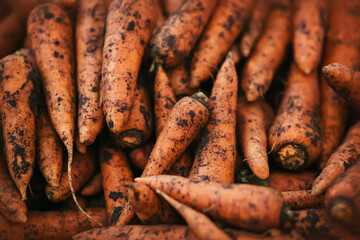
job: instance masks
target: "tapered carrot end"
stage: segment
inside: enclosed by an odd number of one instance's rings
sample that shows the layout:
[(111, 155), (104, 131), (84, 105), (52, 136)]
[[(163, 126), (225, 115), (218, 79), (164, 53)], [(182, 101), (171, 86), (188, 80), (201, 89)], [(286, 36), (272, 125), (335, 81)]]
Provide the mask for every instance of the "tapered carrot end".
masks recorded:
[(20, 211), (17, 213), (16, 222), (19, 223), (26, 223), (27, 219), (26, 212), (26, 206), (25, 209), (24, 207), (25, 211)]
[(21, 186), (19, 187), (18, 185), (18, 188), (20, 192), (22, 200), (23, 201), (27, 200), (27, 186)]
[(315, 196), (320, 195), (324, 192), (323, 187), (321, 187), (321, 184), (319, 184), (316, 182), (315, 181), (312, 187), (311, 194)]
[(135, 212), (131, 204), (128, 202), (123, 209), (123, 210), (120, 215), (118, 219), (115, 224), (115, 226), (128, 225), (132, 220), (135, 216)]
[(307, 57), (299, 57), (294, 59), (298, 67), (301, 71), (307, 75), (309, 75), (316, 67), (316, 66), (313, 62), (309, 61)]
[(246, 58), (250, 55), (250, 49), (246, 44), (242, 44), (241, 47), (241, 55)]
[(246, 92), (246, 98), (248, 102), (252, 102), (257, 100), (258, 99), (260, 95), (257, 89), (253, 89), (249, 88)]
[[(60, 178), (57, 177), (55, 180), (55, 178), (53, 179), (49, 179), (47, 182), (48, 184), (51, 188), (56, 189), (60, 186)], [(61, 176), (60, 174), (59, 176)]]
[[(327, 84), (331, 86), (331, 82), (332, 83), (334, 79), (336, 79), (340, 77), (340, 75), (344, 74), (346, 72), (343, 70), (353, 71), (349, 68), (339, 63), (333, 63), (323, 67), (321, 70)], [(341, 78), (341, 80), (346, 80), (342, 78)]]
[(256, 167), (252, 169), (253, 173), (259, 178), (264, 180), (268, 178), (269, 176), (269, 168), (263, 167)]

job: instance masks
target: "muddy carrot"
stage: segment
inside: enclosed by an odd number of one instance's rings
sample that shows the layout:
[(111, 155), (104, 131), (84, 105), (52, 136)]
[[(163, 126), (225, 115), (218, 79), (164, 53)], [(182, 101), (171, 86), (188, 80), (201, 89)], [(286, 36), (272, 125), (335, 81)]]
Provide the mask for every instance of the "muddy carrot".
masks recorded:
[[(0, 216), (0, 230), (2, 239), (15, 239), (19, 240), (32, 239), (51, 239), (56, 240), (69, 239), (76, 234), (96, 227), (98, 226), (84, 216), (80, 211), (70, 210), (62, 210), (58, 211), (29, 211), (27, 223), (22, 224), (12, 223), (8, 221), (2, 216)], [(105, 210), (101, 208), (90, 208), (86, 211), (104, 225), (107, 225), (106, 214)]]
[(270, 187), (282, 192), (287, 191), (292, 191), (307, 190), (311, 189), (311, 188), (316, 176), (315, 172), (310, 171), (306, 170), (308, 171), (292, 172), (272, 172), (268, 180), (269, 182), (269, 187)]
[(322, 209), (324, 205), (324, 197), (323, 195), (315, 196), (311, 194), (311, 190), (300, 190), (298, 191), (286, 191), (281, 193), (287, 206), (288, 206), (292, 209)]
[(196, 90), (189, 87), (190, 77), (190, 72), (189, 68), (186, 63), (186, 61), (183, 61), (176, 66), (166, 71), (168, 77), (170, 81), (170, 84), (175, 93), (176, 96), (186, 96), (194, 94)]
[(102, 67), (102, 50), (104, 27), (105, 20), (107, 12), (108, 1), (98, 0), (82, 0), (78, 3), (76, 26), (76, 52), (77, 74), (77, 87), (79, 99), (78, 112), (78, 118), (77, 122), (80, 142), (89, 145), (93, 143), (97, 135), (99, 134), (103, 127), (103, 112), (100, 101), (100, 83)]
[(83, 143), (82, 144), (80, 140), (79, 131), (77, 127), (76, 126), (74, 140), (74, 144), (76, 148), (80, 153), (85, 154), (87, 149), (87, 145)]
[(332, 63), (322, 68), (322, 72), (325, 80), (328, 85), (338, 93), (345, 98), (351, 103), (355, 104), (356, 106), (360, 106), (360, 71), (356, 71), (347, 66), (343, 65), (339, 63)]
[(81, 195), (86, 196), (92, 196), (101, 193), (103, 189), (102, 182), (102, 176), (101, 172), (97, 173), (96, 173), (82, 189), (81, 191)]
[(356, 225), (358, 227), (360, 223), (360, 161), (357, 161), (354, 165), (347, 169), (329, 188), (326, 192), (325, 199), (325, 204), (328, 214), (334, 221), (339, 222), (346, 226), (352, 227), (356, 232)]
[(174, 164), (172, 168), (169, 172), (168, 174), (171, 175), (175, 175), (179, 176), (188, 177), (189, 174), (193, 163), (191, 155), (189, 150), (187, 149), (179, 158)]
[(23, 200), (26, 200), (26, 190), (32, 175), (35, 161), (36, 141), (36, 124), (38, 97), (38, 92), (37, 75), (33, 65), (25, 56), (12, 54), (0, 60), (0, 76), (1, 82), (0, 86), (1, 94), (1, 99), (0, 104), (2, 133), (4, 141), (4, 150), (10, 174), (21, 194)]
[(137, 77), (145, 47), (156, 24), (157, 12), (155, 11), (154, 0), (143, 1), (127, 0), (117, 0), (111, 2), (106, 22), (106, 31), (104, 39), (102, 74), (102, 90), (103, 107), (107, 125), (113, 133), (119, 134), (129, 118), (134, 99)]
[(239, 98), (237, 105), (237, 128), (239, 144), (244, 155), (245, 161), (256, 176), (261, 179), (265, 179), (269, 177), (269, 169), (267, 151), (267, 132), (273, 119), (274, 114), (272, 109), (265, 100), (259, 99), (253, 102), (248, 102), (243, 98)]
[(309, 74), (316, 69), (320, 62), (322, 55), (322, 51), (326, 28), (328, 15), (328, 8), (329, 2), (326, 0), (296, 0), (294, 3), (294, 14), (293, 21), (294, 33), (293, 38), (294, 60), (300, 70), (306, 74)]
[(190, 88), (198, 88), (200, 84), (211, 76), (216, 73), (217, 68), (228, 52), (235, 40), (242, 30), (244, 25), (250, 14), (255, 1), (251, 0), (238, 1), (236, 0), (221, 0), (213, 14), (193, 53), (193, 57), (191, 63), (191, 75)]
[(133, 149), (129, 152), (129, 159), (132, 165), (142, 170), (145, 168), (147, 162), (154, 145), (155, 144), (151, 141), (147, 143), (144, 143), (146, 144), (140, 146)]
[(243, 35), (241, 38), (240, 45), (241, 54), (245, 57), (249, 57), (250, 54), (253, 48), (258, 40), (266, 25), (266, 21), (268, 14), (269, 9), (273, 1), (263, 0), (258, 0), (256, 4), (253, 9), (251, 17), (249, 21), (249, 23), (244, 30)]
[(191, 50), (192, 50), (201, 34), (207, 22), (217, 3), (217, 0), (210, 1), (202, 0), (185, 0), (178, 10), (169, 16), (165, 23), (155, 32), (150, 41), (150, 45), (153, 59), (158, 63), (164, 65), (165, 68), (177, 66), (185, 57), (189, 56)]
[(194, 208), (199, 211), (204, 211), (214, 219), (221, 220), (233, 226), (252, 231), (262, 231), (272, 228), (279, 227), (287, 221), (290, 212), (284, 204), (283, 198), (279, 192), (268, 187), (244, 184), (223, 184), (205, 181), (199, 182), (185, 178), (176, 176), (159, 175), (161, 176), (153, 176), (138, 178), (135, 179), (136, 182), (145, 184), (154, 190), (158, 189), (178, 201), (189, 206)]
[(285, 54), (286, 46), (289, 44), (291, 35), (291, 12), (290, 1), (286, 0), (282, 0), (272, 5), (272, 7), (264, 34), (262, 36), (257, 44), (251, 57), (247, 62), (243, 71), (242, 88), (248, 101), (254, 101), (266, 93), (270, 85), (276, 70), (279, 66)]
[(318, 158), (321, 149), (320, 108), (320, 100), (317, 75), (316, 70), (308, 76), (301, 72), (295, 64), (292, 64), (285, 92), (280, 107), (268, 134), (269, 146), (273, 146), (273, 150), (272, 154), (276, 157), (276, 162), (283, 168), (289, 170), (297, 170), (305, 168), (309, 166)]
[(233, 183), (234, 179), (236, 152), (236, 106), (238, 83), (237, 75), (232, 55), (229, 54), (220, 69), (213, 87), (209, 102), (209, 111), (210, 113), (209, 120), (203, 132), (201, 142), (196, 153), (193, 165), (189, 175), (189, 179), (202, 180), (208, 180), (221, 183)]
[(330, 157), (326, 165), (323, 169), (320, 174), (315, 180), (312, 187), (312, 194), (317, 195), (322, 193), (349, 167), (357, 161), (360, 157), (360, 121), (350, 128), (348, 132), (346, 137), (343, 142)]
[(14, 52), (21, 42), (21, 40), (23, 36), (24, 25), (18, 13), (18, 12), (13, 10), (13, 11), (8, 14), (1, 20), (0, 21), (0, 58), (1, 58), (13, 52)]
[(178, 10), (184, 1), (185, 0), (161, 0), (162, 4), (164, 8), (165, 13), (169, 16), (177, 10)]

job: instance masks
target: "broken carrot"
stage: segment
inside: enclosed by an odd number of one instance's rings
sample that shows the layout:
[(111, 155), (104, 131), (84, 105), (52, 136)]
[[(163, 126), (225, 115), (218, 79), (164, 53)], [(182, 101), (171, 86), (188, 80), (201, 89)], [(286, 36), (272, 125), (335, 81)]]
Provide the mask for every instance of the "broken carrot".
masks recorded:
[(298, 191), (286, 191), (281, 193), (287, 206), (288, 206), (292, 209), (298, 210), (299, 209), (322, 209), (324, 205), (324, 197), (323, 195), (315, 196), (311, 194), (311, 190), (300, 190)]

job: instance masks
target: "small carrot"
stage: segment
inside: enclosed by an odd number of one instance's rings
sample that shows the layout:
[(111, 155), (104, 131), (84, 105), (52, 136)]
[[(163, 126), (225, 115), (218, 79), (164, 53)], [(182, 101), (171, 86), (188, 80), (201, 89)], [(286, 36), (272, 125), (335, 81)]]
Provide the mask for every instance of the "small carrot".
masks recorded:
[(239, 63), (242, 57), (240, 50), (240, 48), (238, 44), (236, 43), (238, 42), (235, 42), (230, 49), (229, 52), (231, 52), (232, 56), (233, 56), (234, 62), (235, 64)]
[(269, 186), (270, 187), (277, 190), (281, 192), (290, 191), (308, 190), (311, 189), (311, 188), (316, 176), (316, 173), (308, 170), (304, 171), (294, 172), (280, 172), (276, 171), (271, 173), (269, 179), (268, 178)]
[(97, 172), (99, 173), (96, 173), (82, 189), (81, 191), (81, 195), (86, 196), (93, 196), (98, 194), (102, 192), (103, 188), (102, 183), (102, 176), (101, 172)]
[(247, 62), (243, 71), (242, 88), (248, 101), (254, 101), (267, 92), (273, 78), (275, 71), (279, 66), (285, 54), (286, 46), (290, 43), (291, 31), (291, 12), (290, 1), (286, 0), (281, 0), (272, 5), (265, 31), (256, 46), (253, 53)]
[(315, 196), (311, 194), (311, 190), (300, 190), (298, 191), (286, 191), (281, 193), (287, 206), (288, 206), (292, 209), (298, 210), (299, 209), (322, 209), (324, 205), (324, 197), (323, 195)]
[(221, 183), (234, 183), (234, 179), (236, 155), (236, 106), (238, 83), (237, 75), (232, 55), (230, 53), (226, 58), (219, 71), (213, 87), (209, 102), (209, 111), (210, 113), (209, 120), (203, 132), (201, 142), (197, 150), (192, 168), (189, 175), (189, 179), (200, 180), (208, 180)]
[(144, 169), (146, 165), (151, 152), (153, 148), (154, 144), (151, 140), (150, 142), (144, 144), (133, 149), (129, 152), (129, 159), (132, 165), (142, 170)]
[(239, 144), (244, 155), (245, 160), (254, 174), (261, 179), (265, 179), (269, 177), (269, 171), (267, 151), (267, 132), (274, 117), (274, 114), (272, 109), (268, 103), (262, 99), (259, 99), (253, 102), (248, 102), (243, 98), (239, 98), (237, 105), (237, 128)]
[(154, 4), (154, 0), (141, 1), (131, 0), (116, 0), (111, 2), (108, 12), (106, 23), (106, 30), (104, 40), (101, 87), (103, 103), (103, 108), (107, 125), (114, 134), (119, 134), (128, 120), (133, 104), (138, 73), (145, 48), (156, 23), (157, 15)]
[(87, 145), (83, 143), (81, 143), (79, 133), (79, 131), (76, 127), (74, 139), (74, 144), (76, 148), (80, 153), (85, 154), (87, 149)]
[(343, 142), (330, 157), (326, 165), (322, 170), (319, 176), (315, 180), (312, 187), (312, 194), (319, 195), (325, 191), (345, 170), (357, 161), (360, 157), (360, 121), (352, 126), (349, 130), (346, 137)]
[[(4, 17), (4, 19), (0, 20), (0, 58), (1, 58), (11, 53), (16, 50), (16, 49), (19, 45), (23, 36), (24, 25), (22, 20), (17, 11), (13, 10)], [(3, 9), (3, 3), (2, 5), (1, 9), (2, 7)]]
[(135, 178), (135, 182), (145, 184), (154, 190), (158, 189), (178, 201), (189, 206), (194, 208), (199, 211), (205, 211), (213, 218), (243, 229), (257, 232), (266, 230), (272, 228), (279, 227), (287, 221), (290, 213), (288, 209), (284, 204), (283, 198), (279, 192), (268, 187), (244, 184), (223, 184), (205, 181), (200, 182), (177, 176), (173, 176), (159, 175), (139, 178)]
[(175, 11), (179, 9), (182, 4), (183, 4), (184, 0), (161, 0), (164, 8), (165, 13), (169, 16), (175, 12)]
[(182, 96), (186, 96), (194, 94), (196, 90), (189, 87), (190, 77), (190, 72), (189, 67), (186, 60), (174, 67), (167, 70), (166, 72), (168, 77), (170, 81), (170, 84), (175, 93), (176, 96), (181, 98)]
[(204, 0), (184, 0), (184, 1), (178, 10), (169, 16), (165, 23), (155, 32), (150, 41), (150, 44), (152, 55), (156, 62), (163, 65), (167, 68), (176, 66), (188, 56), (195, 45), (217, 3), (217, 0), (208, 1)]

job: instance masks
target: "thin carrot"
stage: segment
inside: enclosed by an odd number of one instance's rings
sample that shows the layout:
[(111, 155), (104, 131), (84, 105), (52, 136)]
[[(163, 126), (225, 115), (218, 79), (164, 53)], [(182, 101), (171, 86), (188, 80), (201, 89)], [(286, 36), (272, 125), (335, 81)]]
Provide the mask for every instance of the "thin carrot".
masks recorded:
[(203, 132), (201, 142), (196, 153), (193, 165), (189, 175), (189, 179), (202, 180), (208, 180), (221, 183), (233, 183), (234, 179), (236, 155), (236, 107), (238, 83), (237, 75), (232, 55), (230, 53), (226, 58), (219, 71), (213, 87), (209, 102), (209, 109), (210, 113), (209, 120)]
[(146, 165), (151, 152), (153, 148), (154, 144), (151, 140), (150, 142), (144, 144), (133, 149), (129, 152), (129, 159), (132, 165), (142, 170), (144, 169)]
[[(0, 20), (0, 58), (1, 58), (11, 53), (16, 50), (20, 43), (23, 35), (24, 25), (17, 11), (13, 10), (8, 14), (3, 18), (5, 19)], [(0, 8), (3, 8), (3, 4), (2, 7)]]
[(244, 155), (244, 161), (247, 163), (254, 174), (261, 179), (265, 179), (269, 177), (269, 171), (267, 151), (267, 132), (274, 117), (274, 114), (272, 109), (268, 103), (262, 99), (259, 99), (253, 102), (248, 102), (243, 98), (239, 98), (237, 105), (237, 128), (239, 144)]
[(106, 30), (104, 39), (102, 73), (102, 90), (103, 108), (107, 124), (110, 130), (115, 134), (119, 134), (129, 118), (134, 99), (136, 83), (141, 61), (145, 48), (156, 23), (157, 15), (154, 4), (154, 0), (141, 1), (131, 0), (114, 0), (110, 5), (106, 22)]
[(282, 192), (287, 191), (292, 191), (307, 190), (311, 189), (311, 188), (316, 176), (316, 173), (308, 170), (304, 171), (296, 172), (280, 172), (276, 171), (271, 173), (269, 179), (268, 178), (269, 186), (270, 187)]
[(102, 183), (102, 176), (101, 172), (97, 172), (99, 173), (96, 173), (82, 189), (81, 191), (81, 195), (86, 196), (93, 196), (98, 194), (102, 192), (103, 188)]
[(324, 197), (323, 195), (315, 196), (311, 194), (311, 190), (300, 190), (298, 191), (286, 191), (281, 193), (287, 206), (288, 206), (292, 209), (322, 209), (324, 205)]
[(186, 60), (174, 67), (166, 71), (168, 77), (170, 81), (170, 84), (175, 93), (175, 95), (180, 97), (185, 95), (186, 96), (194, 94), (196, 90), (189, 87), (190, 77), (190, 72), (189, 67)]
[(345, 170), (357, 161), (360, 157), (360, 121), (352, 126), (349, 130), (346, 137), (343, 142), (330, 157), (326, 165), (322, 170), (319, 176), (315, 180), (312, 187), (312, 194), (318, 195), (324, 192)]

